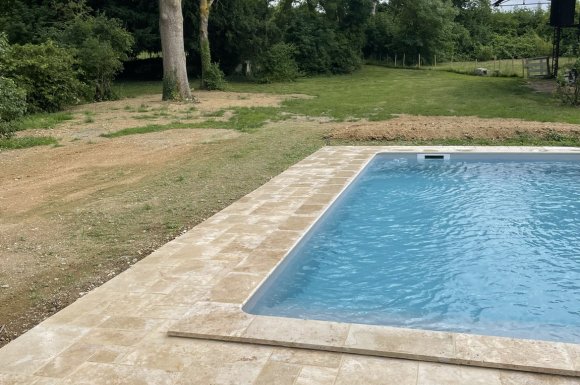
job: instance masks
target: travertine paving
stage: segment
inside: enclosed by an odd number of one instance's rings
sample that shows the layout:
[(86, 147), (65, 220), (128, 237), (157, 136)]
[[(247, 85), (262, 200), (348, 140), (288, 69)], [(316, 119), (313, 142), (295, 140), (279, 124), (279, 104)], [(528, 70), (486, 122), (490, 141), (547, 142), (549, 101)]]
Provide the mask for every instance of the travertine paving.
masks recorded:
[[(195, 314), (205, 321), (187, 327), (202, 333), (222, 332), (227, 327), (233, 337), (242, 331), (258, 338), (269, 338), (279, 326), (275, 323), (254, 325), (227, 309), (244, 302), (285, 254), (348, 182), (375, 153), (383, 151), (569, 151), (580, 152), (580, 149), (440, 147), (327, 147), (309, 157), (187, 233), (164, 246), (125, 272), (85, 296), (0, 350), (0, 384), (314, 384), (452, 385), (457, 384), (515, 385), (520, 384), (580, 384), (579, 378), (368, 356), (231, 342), (169, 337), (167, 331)], [(571, 345), (563, 351), (545, 350), (545, 362), (564, 360), (575, 370), (580, 370), (580, 345)], [(342, 325), (307, 336), (314, 342), (330, 342), (343, 337)], [(506, 354), (503, 346), (486, 346), (489, 355)]]

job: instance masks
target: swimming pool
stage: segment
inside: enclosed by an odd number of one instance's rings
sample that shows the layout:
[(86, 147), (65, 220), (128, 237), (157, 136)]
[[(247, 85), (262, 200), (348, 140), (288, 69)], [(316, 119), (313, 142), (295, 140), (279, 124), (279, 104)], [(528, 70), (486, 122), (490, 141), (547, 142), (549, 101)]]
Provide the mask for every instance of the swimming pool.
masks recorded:
[(566, 155), (453, 154), (424, 159), (410, 154), (383, 154), (376, 156), (291, 252), (243, 308), (251, 314), (372, 324), (580, 343), (580, 156)]

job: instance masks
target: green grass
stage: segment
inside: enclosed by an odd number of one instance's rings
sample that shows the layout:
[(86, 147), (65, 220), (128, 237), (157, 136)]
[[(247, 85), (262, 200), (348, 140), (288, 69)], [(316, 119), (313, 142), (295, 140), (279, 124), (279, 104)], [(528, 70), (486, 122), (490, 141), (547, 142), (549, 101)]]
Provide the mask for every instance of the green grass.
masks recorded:
[[(527, 77), (527, 71), (524, 72), (524, 63), (522, 59), (506, 59), (504, 60), (477, 61), (457, 62), (448, 62), (439, 64), (437, 67), (424, 67), (431, 69), (447, 71), (455, 71), (472, 74), (476, 68), (487, 68), (492, 73), (497, 69), (502, 75), (523, 77), (525, 72)], [(560, 67), (573, 63), (575, 58), (563, 57), (559, 59)]]
[(218, 121), (211, 119), (204, 122), (194, 123), (184, 123), (176, 122), (164, 125), (152, 124), (146, 126), (129, 128), (114, 132), (100, 135), (103, 137), (112, 138), (130, 135), (158, 132), (174, 129), (211, 128), (218, 129), (231, 129), (247, 133), (252, 132), (265, 125), (267, 121), (279, 121), (285, 118), (279, 114), (280, 109), (272, 107), (254, 107), (250, 108), (237, 108), (233, 110), (234, 114), (228, 121)]
[(56, 139), (52, 137), (43, 136), (41, 137), (22, 137), (6, 139), (0, 139), (0, 149), (20, 149), (38, 146), (49, 145), (59, 145)]
[(339, 120), (355, 119), (386, 120), (391, 118), (393, 114), (433, 115), (438, 116), (477, 116), (485, 118), (516, 118), (526, 120), (580, 123), (580, 113), (578, 109), (562, 106), (559, 101), (550, 95), (533, 92), (522, 79), (514, 78), (476, 77), (442, 71), (394, 69), (374, 66), (365, 66), (362, 70), (350, 75), (308, 78), (291, 83), (260, 84), (242, 83), (230, 83), (231, 90), (240, 92), (299, 93), (315, 96), (312, 100), (295, 99), (284, 102), (281, 112), (307, 116), (324, 117)]
[(30, 129), (50, 129), (54, 128), (58, 124), (68, 120), (72, 120), (74, 117), (71, 113), (67, 112), (57, 112), (55, 113), (43, 113), (33, 114), (26, 116), (17, 123), (16, 126), (17, 131), (20, 131)]

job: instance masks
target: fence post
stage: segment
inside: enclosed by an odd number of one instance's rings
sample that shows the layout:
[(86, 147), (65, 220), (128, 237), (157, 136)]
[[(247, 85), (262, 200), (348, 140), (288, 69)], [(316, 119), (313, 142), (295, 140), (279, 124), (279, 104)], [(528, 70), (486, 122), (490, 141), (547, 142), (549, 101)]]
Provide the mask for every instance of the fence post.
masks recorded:
[(404, 53), (403, 58), (403, 62), (402, 66), (405, 67), (406, 63), (405, 65), (406, 59), (406, 53)]
[(525, 67), (526, 69), (525, 63), (525, 59), (522, 59), (522, 76), (523, 78), (527, 77), (525, 75)]
[(397, 54), (395, 54), (395, 62), (394, 63), (396, 68), (397, 66)]
[(422, 67), (421, 66), (421, 55), (419, 52), (418, 57), (418, 68)]
[(434, 66), (436, 69), (437, 65), (437, 57), (438, 56), (434, 55)]

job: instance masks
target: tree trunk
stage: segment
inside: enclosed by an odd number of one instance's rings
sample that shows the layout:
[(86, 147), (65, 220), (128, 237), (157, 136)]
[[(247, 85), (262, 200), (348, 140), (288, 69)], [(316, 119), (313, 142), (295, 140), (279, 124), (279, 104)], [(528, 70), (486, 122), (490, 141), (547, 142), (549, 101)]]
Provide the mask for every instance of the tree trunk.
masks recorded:
[(183, 18), (181, 0), (159, 0), (160, 14), (160, 29), (162, 46), (164, 79), (163, 84), (163, 100), (188, 100), (192, 98), (187, 75), (183, 27)]
[(200, 33), (201, 67), (201, 87), (206, 88), (205, 80), (207, 72), (211, 65), (211, 54), (209, 40), (208, 29), (208, 25), (210, 10), (214, 0), (200, 0)]

